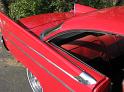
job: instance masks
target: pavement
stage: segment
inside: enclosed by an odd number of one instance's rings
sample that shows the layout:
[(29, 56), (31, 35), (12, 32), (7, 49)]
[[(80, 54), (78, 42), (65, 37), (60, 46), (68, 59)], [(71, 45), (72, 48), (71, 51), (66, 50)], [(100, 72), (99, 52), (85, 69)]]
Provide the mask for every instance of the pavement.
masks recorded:
[(26, 70), (22, 64), (18, 62), (12, 57), (10, 53), (8, 53), (1, 42), (0, 43), (0, 92), (32, 92), (32, 91), (29, 84), (27, 80), (26, 71)]

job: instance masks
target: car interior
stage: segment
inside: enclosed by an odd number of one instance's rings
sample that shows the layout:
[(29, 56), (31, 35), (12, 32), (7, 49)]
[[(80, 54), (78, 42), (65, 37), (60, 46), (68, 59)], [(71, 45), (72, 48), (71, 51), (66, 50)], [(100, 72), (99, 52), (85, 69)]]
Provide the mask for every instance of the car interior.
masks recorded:
[(85, 30), (86, 31), (78, 30), (73, 30), (71, 31), (70, 31), (63, 33), (60, 34), (51, 39), (49, 42), (54, 44), (56, 46), (63, 49), (63, 51), (67, 51), (69, 53), (73, 56), (79, 59), (95, 69), (105, 75), (111, 79), (111, 83), (112, 89), (111, 87), (112, 92), (122, 92), (122, 82), (124, 79), (124, 63), (123, 65), (124, 57), (124, 47), (123, 49), (124, 43), (124, 37), (116, 34), (106, 33), (102, 32)]

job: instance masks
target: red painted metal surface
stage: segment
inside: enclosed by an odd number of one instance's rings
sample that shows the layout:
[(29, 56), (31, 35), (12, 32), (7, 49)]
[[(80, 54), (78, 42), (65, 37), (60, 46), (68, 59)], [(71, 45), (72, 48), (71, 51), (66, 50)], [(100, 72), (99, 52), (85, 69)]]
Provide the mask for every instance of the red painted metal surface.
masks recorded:
[[(93, 87), (91, 88), (88, 86), (80, 83), (73, 79), (72, 76), (78, 76), (82, 71), (77, 68), (56, 52), (54, 51), (48, 46), (29, 33), (18, 25), (13, 22), (5, 16), (6, 15), (1, 14), (1, 19), (6, 22), (5, 23), (3, 26), (2, 34), (7, 43), (7, 46), (12, 54), (13, 54), (15, 58), (27, 67), (28, 67), (31, 72), (37, 77), (41, 84), (44, 89), (45, 92), (55, 91), (60, 92), (64, 90), (66, 92), (74, 91), (75, 90), (79, 92), (83, 91), (85, 88), (85, 91), (90, 92), (93, 88)], [(49, 53), (46, 53), (47, 52)]]
[[(7, 17), (4, 14), (0, 13), (0, 27), (7, 46), (14, 57), (19, 61), (33, 73), (38, 79), (43, 88), (43, 92), (108, 92), (110, 81), (106, 76), (101, 74), (85, 64), (84, 64), (80, 62), (76, 59), (66, 53), (55, 47), (49, 43), (45, 42), (47, 40), (59, 33), (64, 32), (71, 29), (86, 29), (101, 30), (105, 32), (117, 33), (123, 35), (124, 33), (123, 31), (124, 29), (123, 25), (124, 17), (122, 17), (124, 14), (124, 10), (123, 12), (124, 7), (114, 7), (116, 8), (112, 8), (85, 14), (80, 14), (75, 16), (75, 18), (73, 12), (65, 13), (60, 13), (46, 14), (33, 16), (26, 18), (20, 20), (20, 21), (25, 27), (23, 28), (11, 20)], [(80, 75), (84, 71), (92, 76), (96, 80), (96, 84), (88, 85), (78, 82), (75, 77)], [(42, 41), (38, 38), (42, 32), (47, 29), (55, 26), (61, 23), (64, 22), (62, 25), (61, 29), (56, 31), (45, 37)], [(112, 43), (111, 39), (104, 39), (104, 36), (99, 39), (103, 39), (111, 42), (106, 43), (106, 45), (112, 44)], [(67, 46), (63, 46), (68, 49), (72, 48), (74, 47)], [(84, 38), (82, 39), (78, 39), (80, 40), (84, 40)], [(24, 29), (26, 26), (28, 28)], [(96, 55), (93, 55), (92, 58)], [(90, 10), (94, 10), (96, 9), (92, 9)], [(120, 26), (122, 27), (118, 27), (118, 25)], [(34, 36), (34, 34), (36, 35), (38, 36)], [(91, 38), (92, 40), (92, 37), (88, 37)], [(76, 67), (79, 66), (80, 68)], [(80, 9), (79, 12), (81, 11)]]
[(74, 16), (74, 14), (70, 12), (66, 12), (64, 13), (55, 13), (47, 14), (43, 14), (32, 16), (25, 18), (20, 19), (19, 21), (29, 29), (33, 31), (32, 32), (39, 36), (42, 32), (43, 31), (49, 29), (47, 28), (51, 28), (59, 24), (64, 22), (66, 20)]
[(21, 21), (26, 27), (31, 29), (36, 27), (40, 26), (53, 22), (57, 22), (61, 20), (64, 20), (70, 18), (74, 16), (74, 14), (70, 12), (65, 12), (67, 13), (53, 13), (49, 14), (51, 13), (47, 14), (44, 14), (36, 15), (25, 18), (20, 19), (20, 23)]
[[(55, 32), (48, 36), (43, 39), (47, 39), (46, 40), (55, 35), (61, 32), (63, 32), (67, 30), (78, 29), (90, 30), (91, 28), (91, 30), (100, 31), (111, 33), (113, 33), (123, 35), (124, 33), (124, 25), (123, 27), (124, 16), (123, 18), (124, 13), (123, 8), (124, 10), (124, 6), (116, 6), (118, 7), (114, 7), (95, 11), (80, 15), (69, 20), (65, 22), (64, 23), (62, 26), (62, 27), (59, 31)], [(117, 26), (119, 25), (120, 27)]]

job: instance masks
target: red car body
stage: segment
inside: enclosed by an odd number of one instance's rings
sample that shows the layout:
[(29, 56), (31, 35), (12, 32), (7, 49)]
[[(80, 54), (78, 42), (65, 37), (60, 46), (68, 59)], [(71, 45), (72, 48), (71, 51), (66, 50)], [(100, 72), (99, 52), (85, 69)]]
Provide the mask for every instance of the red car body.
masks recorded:
[[(42, 14), (20, 19), (18, 23), (18, 24), (14, 22), (6, 16), (4, 14), (0, 13), (0, 25), (2, 33), (3, 38), (7, 47), (14, 57), (19, 61), (26, 67), (36, 76), (40, 83), (42, 87), (44, 92), (109, 92), (111, 79), (107, 76), (97, 71), (85, 63), (79, 62), (81, 61), (64, 52), (49, 42), (49, 40), (64, 32), (67, 32), (71, 30), (91, 30), (94, 32), (101, 32), (105, 33), (112, 34), (124, 35), (124, 22), (124, 11), (124, 7), (115, 7), (101, 10), (97, 10), (86, 6), (76, 5), (76, 10), (73, 10), (69, 12), (61, 13)], [(83, 53), (78, 51), (84, 50), (83, 55), (90, 58), (91, 59), (99, 56), (98, 51), (92, 51), (86, 48), (80, 48), (79, 50), (73, 51), (71, 50), (77, 47), (73, 45), (69, 45), (68, 43), (62, 45), (64, 49), (69, 50), (70, 50), (74, 53), (80, 54)], [(93, 83), (89, 84), (81, 82), (78, 78), (83, 78), (82, 74), (85, 73), (88, 75), (93, 79)], [(58, 25), (61, 24), (61, 27), (53, 32), (52, 32), (45, 36), (41, 37), (41, 34), (45, 33), (45, 30), (47, 30), (56, 26)], [(116, 42), (112, 40), (109, 38), (105, 38), (109, 35), (105, 34), (100, 39), (107, 41), (105, 42), (106, 46), (112, 44)], [(82, 39), (81, 41), (96, 40), (95, 36), (89, 35), (88, 38)], [(76, 39), (79, 40), (81, 39)], [(115, 91), (118, 92), (120, 91)]]

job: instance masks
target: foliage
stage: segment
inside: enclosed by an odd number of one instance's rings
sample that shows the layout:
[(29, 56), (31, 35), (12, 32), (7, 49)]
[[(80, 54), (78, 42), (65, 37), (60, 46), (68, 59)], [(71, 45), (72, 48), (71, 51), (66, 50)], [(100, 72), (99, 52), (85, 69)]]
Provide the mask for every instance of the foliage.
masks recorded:
[(72, 8), (73, 2), (68, 1), (64, 0), (52, 0), (49, 5), (48, 8), (49, 6), (49, 11), (56, 12), (62, 12), (70, 10)]
[(40, 13), (55, 12), (60, 12), (67, 11), (71, 8), (67, 8), (72, 6), (70, 2), (69, 4), (69, 1), (61, 0), (52, 0), (48, 2), (47, 0), (16, 0), (10, 4), (9, 9), (9, 14), (8, 14), (10, 17), (11, 18), (14, 20), (18, 20), (18, 19), (32, 15), (40, 14)]
[(81, 2), (82, 4), (90, 6), (96, 8), (101, 9), (99, 8), (104, 8), (114, 6), (116, 5), (116, 2), (111, 0), (80, 0), (80, 4)]
[(17, 20), (23, 17), (26, 17), (32, 15), (38, 14), (42, 12), (41, 6), (42, 6), (41, 0), (35, 0), (37, 1), (31, 0), (16, 0), (16, 1), (11, 3), (9, 7), (9, 15), (12, 19)]
[[(74, 1), (77, 1), (75, 0), (8, 0), (11, 1), (11, 5), (10, 3), (8, 8), (9, 10), (8, 16), (9, 15), (13, 20), (18, 20), (18, 19), (32, 15), (34, 15), (42, 13), (56, 12), (60, 12), (69, 11), (73, 6)], [(115, 3), (114, 0), (76, 0), (79, 1), (78, 3), (90, 6), (96, 8), (102, 8), (114, 6), (116, 5), (116, 1)]]
[(2, 0), (0, 0), (0, 12), (4, 12), (5, 14), (6, 11), (4, 3)]

